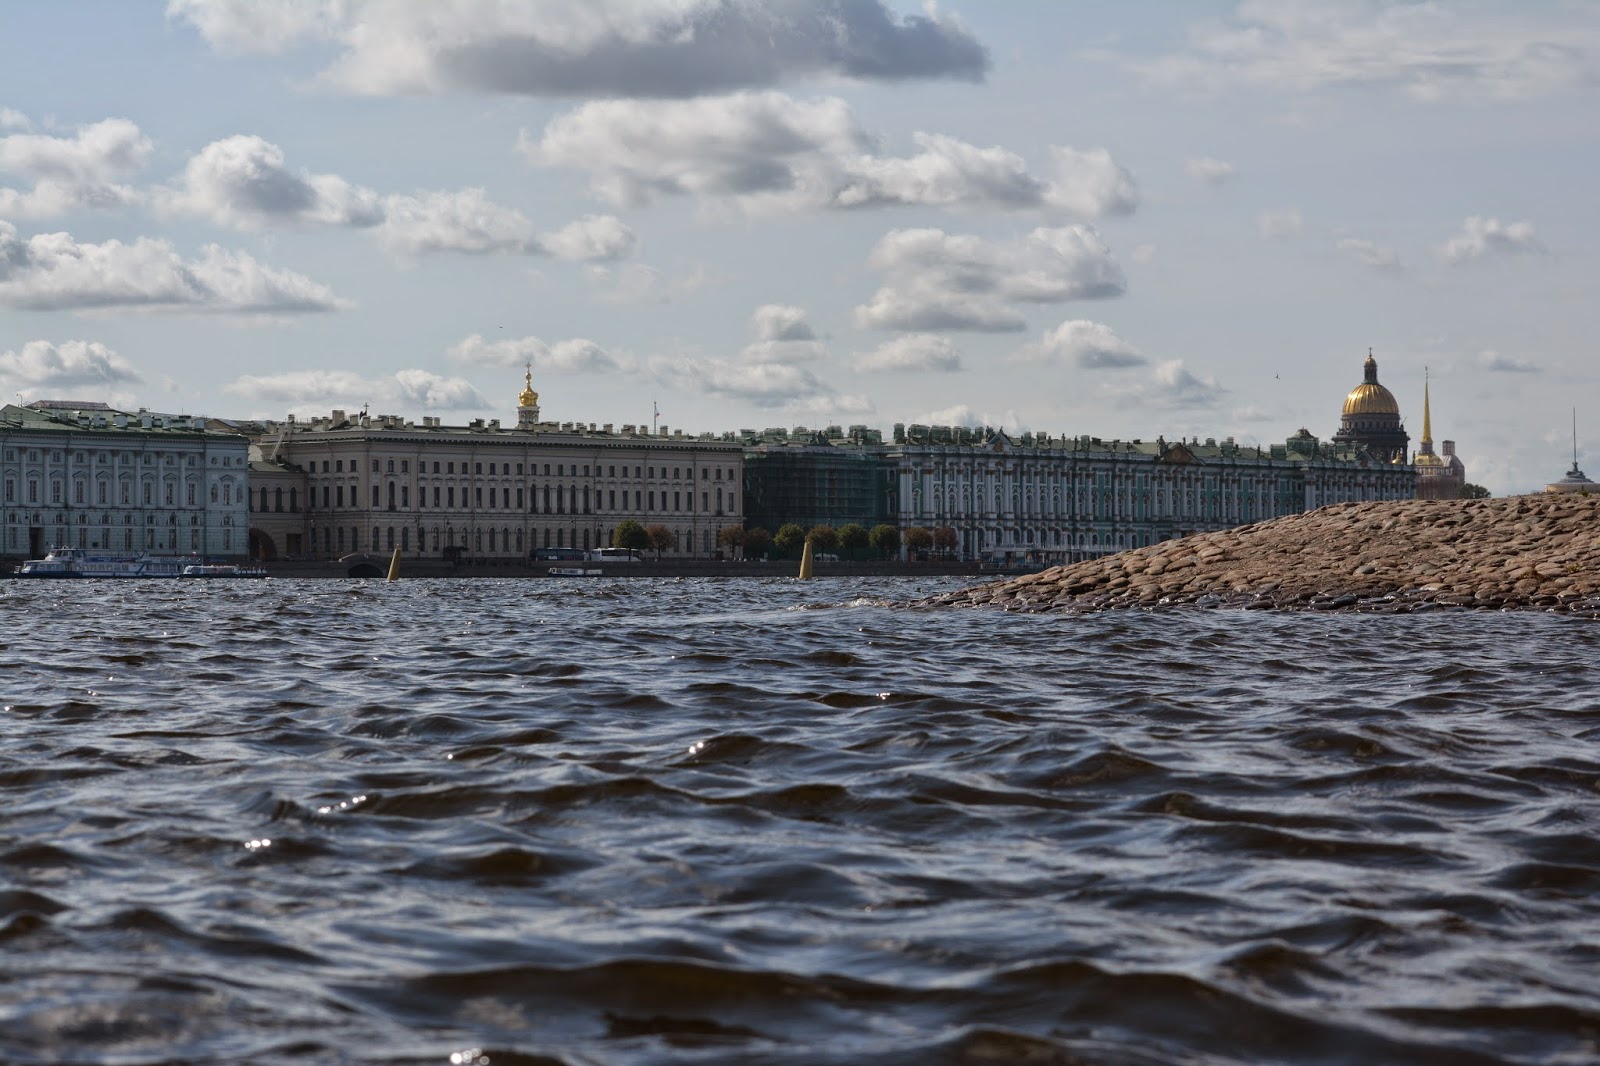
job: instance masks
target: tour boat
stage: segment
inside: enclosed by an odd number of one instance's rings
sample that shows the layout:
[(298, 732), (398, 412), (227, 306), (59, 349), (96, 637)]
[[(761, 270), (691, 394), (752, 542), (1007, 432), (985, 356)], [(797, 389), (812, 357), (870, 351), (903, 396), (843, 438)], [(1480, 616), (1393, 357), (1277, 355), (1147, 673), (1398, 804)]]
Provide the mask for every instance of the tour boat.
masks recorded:
[(25, 561), (14, 575), (20, 578), (174, 578), (180, 576), (188, 561), (181, 557), (152, 556), (146, 553), (120, 553), (96, 552), (80, 548), (59, 547), (48, 552), (44, 558)]
[(179, 576), (183, 578), (193, 578), (216, 579), (222, 578), (253, 579), (265, 578), (269, 575), (264, 568), (240, 566), (235, 564), (190, 564), (183, 567)]

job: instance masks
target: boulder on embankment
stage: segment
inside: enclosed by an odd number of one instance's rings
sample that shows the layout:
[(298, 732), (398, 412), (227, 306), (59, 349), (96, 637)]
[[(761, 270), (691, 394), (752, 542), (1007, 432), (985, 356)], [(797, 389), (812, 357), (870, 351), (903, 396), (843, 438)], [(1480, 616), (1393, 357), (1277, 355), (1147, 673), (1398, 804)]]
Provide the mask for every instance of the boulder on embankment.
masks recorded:
[(915, 606), (986, 606), (1025, 611), (1086, 611), (1187, 605), (1252, 609), (1411, 611), (1444, 606), (1488, 609), (1559, 610), (1600, 616), (1600, 496), (1551, 494), (1454, 501), (1411, 500), (1337, 504), (1252, 525), (1187, 537), (929, 598)]

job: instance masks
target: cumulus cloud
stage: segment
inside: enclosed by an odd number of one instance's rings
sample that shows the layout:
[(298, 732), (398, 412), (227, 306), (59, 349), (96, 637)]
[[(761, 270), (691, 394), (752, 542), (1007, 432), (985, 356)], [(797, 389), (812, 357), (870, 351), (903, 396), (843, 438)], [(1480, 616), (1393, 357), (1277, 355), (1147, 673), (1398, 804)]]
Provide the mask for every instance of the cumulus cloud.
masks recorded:
[(168, 242), (143, 237), (129, 244), (113, 240), (97, 244), (77, 242), (68, 232), (44, 234), (22, 239), (11, 224), (0, 220), (0, 306), (31, 310), (87, 310), (111, 308), (269, 315), (337, 310), (350, 306), (325, 287), (300, 274), (264, 266), (244, 252), (232, 252), (215, 245), (206, 246), (199, 260), (183, 260)]
[(859, 126), (846, 102), (834, 97), (803, 101), (770, 90), (682, 101), (607, 100), (590, 102), (550, 122), (537, 141), (524, 130), (518, 148), (537, 165), (569, 167), (589, 173), (591, 192), (610, 203), (636, 206), (667, 195), (686, 195), (736, 204), (746, 210), (853, 209), (890, 206), (1058, 210), (1088, 218), (1133, 211), (1140, 198), (1134, 177), (1103, 149), (1053, 148), (1054, 180), (1034, 176), (1020, 155), (1000, 147), (978, 147), (941, 134), (914, 133), (919, 151), (903, 158), (875, 153), (876, 139)]
[(1038, 228), (1019, 240), (999, 244), (968, 235), (953, 235), (931, 228), (892, 231), (875, 246), (868, 262), (889, 275), (890, 282), (855, 311), (856, 324), (862, 328), (917, 332), (956, 330), (1006, 332), (1024, 329), (1026, 323), (1014, 302), (1045, 304), (1122, 295), (1126, 278), (1095, 229), (1082, 224), (1058, 228)]
[[(151, 153), (152, 143), (131, 120), (109, 119), (80, 128), (72, 138), (22, 132), (0, 137), (0, 172), (15, 174), (33, 182), (31, 190), (0, 186), (0, 216), (33, 218), (50, 217), (78, 209), (113, 210), (139, 201), (138, 191), (118, 181), (144, 168)], [(11, 113), (26, 128), (26, 118), (18, 113)]]
[(206, 218), (219, 225), (249, 230), (279, 224), (332, 227), (377, 225), (385, 217), (377, 194), (334, 175), (293, 172), (285, 166), (282, 149), (258, 136), (235, 135), (210, 143), (188, 160), (179, 183), (158, 193), (156, 207), (169, 212)]
[(620, 219), (610, 215), (587, 215), (558, 230), (542, 235), (538, 242), (542, 249), (557, 258), (580, 261), (606, 261), (624, 258), (632, 253), (637, 243), (634, 233)]
[(412, 196), (390, 196), (385, 201), (385, 216), (376, 231), (379, 244), (393, 253), (412, 256), (441, 252), (469, 254), (507, 253), (525, 254), (541, 250), (533, 225), (519, 211), (493, 203), (482, 188), (469, 188), (453, 192), (427, 192)]
[(1109, 327), (1093, 321), (1077, 319), (1065, 321), (1053, 329), (1046, 331), (1039, 343), (1027, 346), (1017, 355), (1020, 361), (1055, 361), (1087, 369), (1122, 368), (1143, 365), (1150, 362), (1139, 350), (1122, 339)]
[(1182, 360), (1160, 362), (1148, 379), (1108, 390), (1108, 395), (1123, 407), (1191, 408), (1212, 407), (1228, 393), (1214, 378), (1198, 376), (1186, 368)]
[(0, 376), (10, 383), (34, 387), (90, 385), (141, 381), (140, 376), (126, 359), (102, 343), (95, 341), (70, 340), (57, 345), (41, 339), (25, 342), (20, 351), (0, 351)]
[(1593, 10), (1565, 5), (1516, 5), (1485, 15), (1471, 6), (1428, 3), (1384, 4), (1291, 4), (1241, 3), (1233, 19), (1209, 20), (1192, 27), (1184, 50), (1149, 62), (1135, 62), (1133, 67), (1158, 83), (1213, 91), (1236, 86), (1303, 92), (1331, 85), (1358, 85), (1397, 89), (1424, 100), (1468, 97), (1518, 99), (1593, 85), (1600, 73), (1600, 23)]
[(1047, 202), (1085, 218), (1096, 218), (1110, 214), (1130, 214), (1139, 204), (1139, 192), (1132, 173), (1114, 161), (1108, 150), (1101, 148), (1083, 151), (1058, 146), (1051, 149), (1057, 175), (1046, 195)]
[(1521, 357), (1503, 354), (1490, 348), (1480, 352), (1477, 358), (1478, 365), (1491, 372), (1530, 373), (1542, 373), (1542, 368), (1531, 361)]
[(746, 0), (550, 0), (536, 4), (510, 4), (484, 0), (432, 0), (428, 3), (350, 0), (314, 6), (290, 0), (168, 0), (168, 17), (191, 23), (213, 46), (230, 51), (277, 52), (308, 42), (335, 42), (344, 49), (323, 78), (352, 92), (380, 95), (459, 90), (544, 96), (687, 97), (816, 77), (884, 81), (930, 78), (982, 79), (989, 65), (986, 50), (961, 23), (929, 6), (922, 14), (895, 15), (882, 0), (822, 0), (763, 3)]
[(1199, 157), (1186, 160), (1185, 171), (1189, 177), (1206, 184), (1217, 185), (1224, 183), (1232, 178), (1235, 172), (1232, 165), (1222, 160), (1208, 157)]
[(787, 407), (813, 400), (833, 400), (837, 394), (807, 368), (785, 363), (753, 363), (679, 357), (656, 356), (649, 361), (650, 372), (669, 386), (686, 391), (748, 403), (765, 408)]
[(632, 231), (613, 215), (589, 215), (542, 236), (520, 211), (493, 202), (483, 188), (383, 195), (334, 175), (290, 169), (279, 146), (253, 135), (237, 135), (213, 142), (189, 159), (180, 180), (154, 194), (155, 207), (168, 213), (202, 217), (218, 225), (248, 230), (277, 226), (372, 229), (382, 248), (402, 257), (436, 253), (479, 254), (547, 254), (569, 260), (610, 260), (627, 256), (636, 244)]
[(1338, 240), (1336, 248), (1370, 270), (1383, 272), (1399, 272), (1401, 266), (1397, 253), (1392, 249), (1380, 246), (1368, 240), (1357, 238), (1348, 237)]
[(489, 341), (479, 334), (471, 334), (449, 349), (448, 355), (456, 361), (479, 366), (519, 367), (530, 363), (540, 372), (572, 373), (613, 371), (625, 368), (624, 360), (592, 341), (584, 338), (573, 338), (549, 344), (539, 338), (531, 336)]
[(826, 357), (826, 351), (809, 323), (805, 310), (797, 306), (771, 304), (758, 307), (752, 315), (751, 324), (757, 340), (742, 351), (747, 363), (791, 363), (817, 361)]
[(31, 123), (24, 113), (8, 107), (0, 107), (0, 129), (21, 129), (26, 130), (31, 128)]
[(444, 378), (424, 370), (406, 368), (389, 377), (367, 378), (351, 371), (322, 369), (263, 376), (245, 375), (224, 386), (223, 391), (254, 402), (316, 410), (370, 408), (398, 410), (407, 407), (435, 410), (478, 410), (489, 406), (488, 401), (467, 380), (456, 378)]
[(933, 334), (902, 334), (883, 343), (874, 351), (856, 357), (856, 369), (860, 371), (954, 372), (961, 370), (961, 362), (953, 343), (946, 337)]
[(1299, 236), (1303, 230), (1303, 221), (1300, 211), (1296, 208), (1263, 211), (1257, 215), (1258, 233), (1265, 239), (1285, 239)]
[(1438, 250), (1443, 259), (1452, 264), (1458, 265), (1491, 255), (1510, 255), (1545, 251), (1535, 235), (1531, 223), (1525, 221), (1503, 224), (1497, 219), (1472, 216), (1464, 220), (1462, 231), (1441, 245)]

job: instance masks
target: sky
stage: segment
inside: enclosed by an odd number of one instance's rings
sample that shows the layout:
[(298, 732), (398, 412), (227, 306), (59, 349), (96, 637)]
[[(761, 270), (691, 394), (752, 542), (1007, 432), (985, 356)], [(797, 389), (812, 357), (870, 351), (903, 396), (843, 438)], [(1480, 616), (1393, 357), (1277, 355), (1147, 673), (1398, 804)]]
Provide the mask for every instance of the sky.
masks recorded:
[(1471, 479), (1498, 495), (1535, 490), (1571, 465), (1575, 411), (1580, 466), (1600, 443), (1600, 209), (1600, 3), (1556, 0), (1452, 3), (954, 0), (925, 5), (876, 0), (67, 0), (0, 7), (0, 397), (79, 400), (227, 418), (307, 418), (334, 410), (511, 422), (528, 363), (546, 421), (662, 425), (691, 432), (923, 422), (1126, 439), (1201, 437), (1270, 445), (1304, 428), (1329, 438), (1370, 348), (1416, 443), (1427, 376), (1435, 441), (1454, 439)]

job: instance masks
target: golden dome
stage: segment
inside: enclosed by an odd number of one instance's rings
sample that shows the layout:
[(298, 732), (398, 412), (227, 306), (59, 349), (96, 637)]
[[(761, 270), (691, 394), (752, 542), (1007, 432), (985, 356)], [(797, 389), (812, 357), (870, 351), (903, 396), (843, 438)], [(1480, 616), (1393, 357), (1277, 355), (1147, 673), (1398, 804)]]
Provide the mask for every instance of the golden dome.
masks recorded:
[(1396, 399), (1387, 388), (1375, 382), (1364, 382), (1349, 393), (1342, 408), (1345, 416), (1382, 414), (1398, 416), (1400, 412)]
[(538, 406), (538, 393), (531, 388), (531, 363), (525, 372), (525, 388), (519, 393), (518, 404), (520, 408), (529, 408)]

